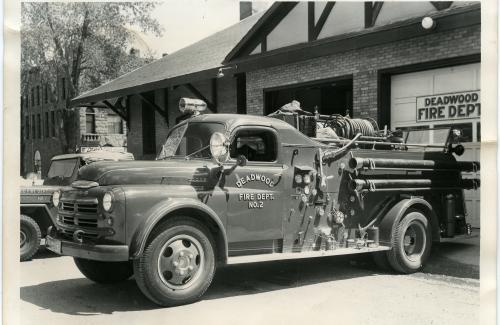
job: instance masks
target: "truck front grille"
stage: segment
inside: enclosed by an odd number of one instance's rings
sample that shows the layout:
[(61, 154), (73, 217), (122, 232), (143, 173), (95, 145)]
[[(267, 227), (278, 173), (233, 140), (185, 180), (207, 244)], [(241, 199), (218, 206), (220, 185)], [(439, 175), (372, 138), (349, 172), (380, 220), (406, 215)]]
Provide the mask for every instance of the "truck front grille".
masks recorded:
[(96, 203), (84, 203), (66, 202), (62, 202), (61, 209), (62, 211), (79, 213), (92, 214), (96, 214), (97, 212), (97, 208), (98, 204)]
[(60, 222), (65, 225), (76, 226), (84, 228), (98, 228), (98, 202), (96, 198), (91, 200), (61, 201), (59, 213)]
[(74, 216), (62, 215), (61, 221), (63, 224), (72, 225), (77, 225), (83, 227), (92, 228), (96, 228), (98, 227), (98, 223), (96, 218), (89, 218)]

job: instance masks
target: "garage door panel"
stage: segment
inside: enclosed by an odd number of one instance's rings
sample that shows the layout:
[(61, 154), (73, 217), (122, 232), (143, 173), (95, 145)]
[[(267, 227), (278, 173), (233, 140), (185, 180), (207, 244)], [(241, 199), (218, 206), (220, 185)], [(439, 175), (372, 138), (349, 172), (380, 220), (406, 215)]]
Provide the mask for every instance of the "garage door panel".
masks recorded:
[(391, 97), (395, 99), (400, 98), (404, 98), (420, 96), (428, 94), (433, 91), (433, 81), (432, 76), (424, 75), (418, 75), (413, 73), (406, 75), (398, 75), (392, 77), (392, 82)]
[(465, 89), (472, 90), (476, 90), (476, 83), (474, 71), (458, 71), (447, 73), (439, 74), (434, 77), (434, 92), (435, 94), (455, 92), (459, 92)]
[(398, 108), (391, 113), (394, 115), (394, 119), (398, 121), (398, 124), (405, 123), (414, 123), (416, 119), (415, 104), (415, 100), (412, 102), (402, 103), (398, 104)]

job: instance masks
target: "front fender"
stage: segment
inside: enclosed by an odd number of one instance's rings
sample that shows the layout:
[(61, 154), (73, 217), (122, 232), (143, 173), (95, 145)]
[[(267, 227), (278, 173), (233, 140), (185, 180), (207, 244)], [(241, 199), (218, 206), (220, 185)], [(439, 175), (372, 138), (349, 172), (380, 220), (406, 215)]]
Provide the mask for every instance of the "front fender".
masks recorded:
[(392, 246), (392, 241), (391, 239), (393, 231), (409, 208), (415, 208), (422, 211), (430, 220), (432, 236), (433, 241), (439, 241), (439, 227), (438, 218), (436, 214), (433, 210), (432, 206), (429, 202), (422, 198), (406, 198), (396, 203), (387, 213), (379, 224), (379, 239), (381, 244)]
[(227, 238), (224, 226), (218, 215), (208, 206), (198, 200), (190, 198), (169, 198), (151, 207), (136, 229), (132, 237), (129, 250), (131, 258), (137, 258), (143, 253), (147, 239), (154, 227), (166, 216), (177, 210), (186, 208), (195, 209), (210, 217), (217, 225), (222, 236), (225, 254), (227, 254)]

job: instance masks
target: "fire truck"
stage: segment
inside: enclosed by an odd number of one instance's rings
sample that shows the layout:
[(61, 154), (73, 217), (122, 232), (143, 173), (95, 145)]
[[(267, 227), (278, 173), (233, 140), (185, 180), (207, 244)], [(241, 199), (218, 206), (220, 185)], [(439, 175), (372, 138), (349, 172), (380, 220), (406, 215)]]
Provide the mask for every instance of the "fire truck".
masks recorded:
[[(209, 287), (217, 269), (220, 265), (364, 253), (371, 254), (378, 265), (403, 273), (417, 272), (426, 264), (433, 244), (444, 238), (471, 233), (467, 223), (463, 190), (479, 188), (479, 178), (463, 179), (461, 173), (479, 171), (479, 162), (457, 161), (455, 156), (463, 154), (464, 148), (458, 143), (459, 131), (448, 129), (391, 131), (378, 129), (374, 121), (343, 116), (323, 116), (319, 114), (306, 114), (292, 108), (279, 111), (271, 117), (230, 114), (196, 114), (172, 128), (156, 160), (103, 163), (97, 162), (80, 169), (73, 186), (54, 193), (53, 204), (59, 208), (55, 226), (50, 228), (47, 242), (49, 249), (59, 254), (72, 256), (79, 270), (90, 280), (100, 283), (120, 282), (133, 276), (144, 295), (158, 305), (169, 306), (190, 303), (199, 299)], [(199, 102), (184, 100), (180, 108), (192, 107), (194, 111), (199, 110)]]

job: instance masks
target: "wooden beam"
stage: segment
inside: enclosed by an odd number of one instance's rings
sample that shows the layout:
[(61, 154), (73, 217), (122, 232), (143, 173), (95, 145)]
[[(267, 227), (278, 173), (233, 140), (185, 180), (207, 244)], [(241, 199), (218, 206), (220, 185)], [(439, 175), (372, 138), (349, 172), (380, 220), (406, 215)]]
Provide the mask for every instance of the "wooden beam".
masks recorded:
[(164, 117), (168, 128), (169, 126), (169, 118), (168, 114), (169, 102), (169, 90), (167, 86), (165, 89), (164, 87), (164, 101), (165, 115)]
[(314, 36), (315, 18), (315, 2), (310, 1), (309, 3), (308, 1), (308, 40), (310, 41), (314, 40)]
[[(313, 30), (310, 36), (311, 36), (309, 40), (312, 41), (316, 40), (318, 37), (325, 24), (327, 19), (331, 12), (335, 4), (335, 2), (331, 1), (327, 2), (316, 24), (314, 24), (314, 15), (313, 16), (313, 25), (314, 25)], [(309, 16), (310, 20), (311, 16)]]
[(260, 45), (261, 43), (261, 53), (267, 52), (267, 35), (264, 35), (262, 38)]
[(144, 102), (150, 107), (156, 111), (163, 117), (166, 119), (169, 117), (166, 117), (167, 113), (165, 109), (162, 108), (155, 103), (151, 101), (140, 93), (138, 94), (137, 94), (141, 99)]
[(115, 106), (111, 104), (108, 100), (103, 100), (103, 103), (114, 112), (118, 115), (124, 120), (128, 122), (127, 116), (125, 115), (123, 111), (119, 109)]
[(380, 12), (383, 5), (383, 2), (378, 1), (380, 2), (365, 2), (365, 28), (368, 28), (373, 27)]
[(431, 1), (431, 4), (439, 11), (447, 9), (452, 5), (453, 1)]
[[(237, 45), (236, 47), (231, 50), (224, 60), (225, 61), (230, 61), (235, 57), (244, 56), (248, 55), (257, 47), (259, 43), (263, 43), (263, 38), (269, 34), (281, 21), (299, 2), (297, 1), (284, 1), (274, 3), (244, 37)], [(264, 52), (264, 44), (262, 44), (263, 49), (262, 52)]]
[(194, 95), (199, 99), (200, 99), (207, 103), (207, 107), (214, 113), (217, 113), (217, 110), (214, 104), (210, 101), (195, 87), (190, 83), (186, 84), (184, 84), (184, 88), (185, 87)]
[(211, 81), (211, 86), (212, 98), (212, 102), (215, 108), (216, 107), (218, 106), (217, 81), (218, 80), (217, 78), (213, 78)]

